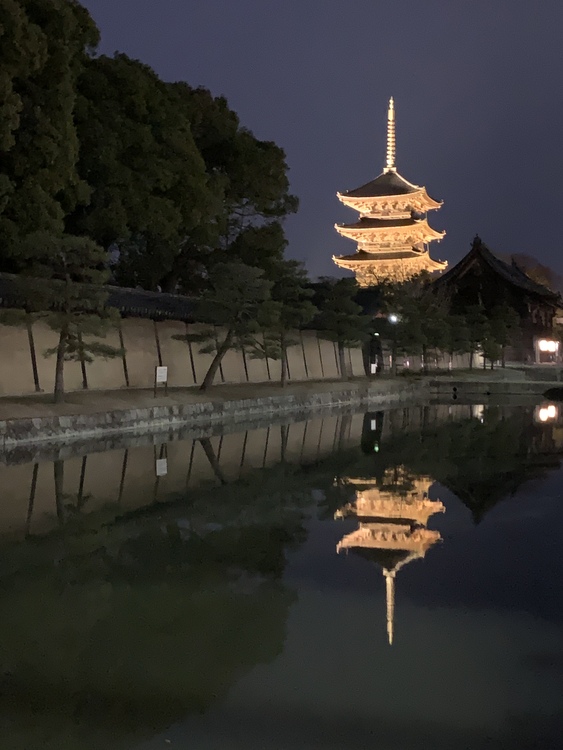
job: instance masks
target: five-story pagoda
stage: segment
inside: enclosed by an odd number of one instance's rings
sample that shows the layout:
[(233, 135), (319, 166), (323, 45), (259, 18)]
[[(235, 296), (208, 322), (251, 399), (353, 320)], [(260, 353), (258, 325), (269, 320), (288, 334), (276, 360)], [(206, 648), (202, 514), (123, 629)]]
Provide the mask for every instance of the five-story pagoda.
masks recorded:
[(428, 211), (440, 208), (442, 204), (429, 196), (425, 188), (411, 183), (398, 174), (395, 164), (395, 114), (393, 98), (390, 98), (388, 111), (386, 167), (377, 178), (358, 188), (336, 195), (341, 202), (359, 212), (359, 220), (352, 224), (334, 225), (340, 234), (357, 242), (356, 252), (348, 256), (332, 257), (336, 264), (354, 272), (359, 285), (363, 287), (371, 286), (385, 280), (400, 282), (424, 272), (444, 271), (448, 263), (444, 261), (436, 261), (429, 257), (428, 242), (442, 239), (446, 233), (434, 230), (428, 224), (426, 216)]

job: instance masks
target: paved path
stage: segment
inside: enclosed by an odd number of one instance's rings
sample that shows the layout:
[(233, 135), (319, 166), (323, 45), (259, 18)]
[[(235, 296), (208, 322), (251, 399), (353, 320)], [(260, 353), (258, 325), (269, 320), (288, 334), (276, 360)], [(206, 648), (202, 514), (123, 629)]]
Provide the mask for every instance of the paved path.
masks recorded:
[[(202, 393), (197, 386), (186, 388), (170, 388), (166, 397), (161, 389), (155, 399), (152, 389), (124, 389), (104, 391), (92, 391), (88, 390), (68, 393), (64, 404), (54, 405), (52, 393), (37, 394), (15, 397), (0, 397), (0, 421), (15, 419), (100, 413), (156, 406), (206, 402), (219, 402), (282, 395), (317, 393), (348, 387), (353, 383), (369, 382), (368, 378), (356, 378), (289, 383), (283, 390), (277, 383), (218, 384)], [(440, 374), (430, 372), (426, 377), (444, 379), (511, 381), (536, 380), (535, 370), (556, 373), (556, 368), (524, 367), (489, 370), (455, 371)], [(387, 381), (395, 379), (388, 374), (369, 379), (374, 385), (378, 380)], [(406, 378), (406, 382), (413, 382), (416, 376)], [(537, 377), (538, 382), (546, 377)]]
[(362, 378), (355, 378), (346, 381), (338, 380), (309, 381), (289, 384), (283, 389), (276, 383), (216, 385), (202, 393), (197, 387), (185, 388), (169, 388), (167, 397), (161, 389), (155, 399), (152, 389), (125, 389), (105, 391), (83, 391), (67, 393), (63, 404), (54, 404), (52, 393), (15, 397), (0, 397), (0, 422), (5, 420), (57, 416), (66, 416), (145, 408), (164, 405), (169, 406), (202, 402), (222, 402), (234, 400), (296, 394), (316, 393), (349, 387), (351, 383), (368, 381)]

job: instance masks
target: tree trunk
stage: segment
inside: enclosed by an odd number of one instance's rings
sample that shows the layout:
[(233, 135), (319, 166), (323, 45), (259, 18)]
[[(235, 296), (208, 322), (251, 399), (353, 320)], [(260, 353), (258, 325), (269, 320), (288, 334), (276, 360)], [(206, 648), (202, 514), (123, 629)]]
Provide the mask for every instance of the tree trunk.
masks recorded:
[(391, 361), (391, 372), (393, 376), (397, 376), (397, 348), (395, 338), (392, 342)]
[(345, 350), (343, 345), (339, 343), (338, 346), (338, 351), (339, 361), (341, 373), (341, 379), (348, 380), (348, 374), (346, 362), (345, 357)]
[(428, 371), (427, 350), (426, 345), (422, 345), (422, 369), (424, 374), (428, 374)]
[(176, 291), (179, 279), (179, 273), (174, 269), (170, 271), (162, 277), (159, 283), (160, 288), (163, 293), (168, 293), (172, 294), (176, 293)]
[(63, 403), (65, 395), (64, 386), (64, 358), (68, 332), (66, 324), (60, 331), (59, 342), (57, 347), (56, 358), (55, 383), (54, 388), (54, 403)]
[(281, 454), (280, 452), (281, 459), (281, 463), (285, 463), (288, 438), (288, 433), (289, 429), (288, 425), (280, 425), (281, 447)]
[(234, 336), (234, 332), (231, 328), (228, 332), (223, 342), (218, 349), (200, 387), (200, 391), (206, 391), (212, 384), (220, 364), (223, 358), (232, 345)]
[(63, 525), (65, 521), (64, 496), (64, 461), (59, 459), (53, 462), (54, 474), (54, 482), (55, 500), (57, 517), (60, 524)]
[(280, 338), (281, 360), (281, 378), (280, 383), (282, 388), (286, 386), (287, 380), (287, 356), (285, 340), (285, 334), (281, 332)]
[(501, 367), (504, 368), (506, 367), (505, 350), (505, 346), (502, 346), (501, 351)]
[(221, 485), (226, 485), (227, 481), (221, 469), (211, 442), (209, 438), (203, 438), (199, 441), (203, 449), (215, 475)]
[(469, 354), (470, 354), (469, 363), (469, 369), (473, 369), (474, 359), (474, 353), (473, 349), (472, 349)]
[(486, 358), (483, 352), (483, 368), (485, 371), (486, 367)]
[(343, 450), (345, 442), (350, 429), (351, 419), (352, 419), (350, 415), (343, 415), (341, 418), (339, 430), (338, 441), (338, 450)]

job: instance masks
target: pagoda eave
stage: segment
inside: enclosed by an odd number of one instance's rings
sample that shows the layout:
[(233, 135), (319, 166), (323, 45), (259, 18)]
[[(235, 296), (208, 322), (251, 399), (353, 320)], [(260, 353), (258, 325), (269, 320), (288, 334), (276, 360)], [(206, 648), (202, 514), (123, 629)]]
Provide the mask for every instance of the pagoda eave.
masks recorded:
[(372, 265), (377, 266), (382, 263), (386, 263), (396, 265), (403, 265), (420, 266), (420, 270), (443, 271), (448, 265), (448, 261), (440, 261), (434, 260), (426, 253), (415, 254), (401, 258), (386, 258), (384, 254), (378, 254), (374, 253), (373, 259), (360, 258), (356, 259), (352, 256), (332, 256), (333, 261), (338, 265), (342, 267), (354, 270), (359, 266), (368, 266)]
[(443, 201), (437, 201), (429, 196), (425, 189), (421, 187), (418, 191), (402, 195), (365, 196), (361, 197), (353, 196), (338, 192), (336, 197), (345, 205), (357, 211), (363, 215), (371, 214), (382, 215), (398, 212), (408, 213), (412, 211), (423, 213), (438, 209), (443, 205)]
[(448, 261), (434, 261), (426, 252), (415, 256), (391, 259), (375, 255), (374, 259), (361, 259), (355, 260), (353, 256), (345, 257), (333, 256), (333, 260), (337, 266), (353, 272), (356, 276), (356, 281), (360, 287), (370, 287), (385, 281), (396, 283), (404, 282), (425, 272), (431, 274), (445, 271)]
[(369, 244), (378, 245), (390, 244), (413, 245), (442, 240), (445, 236), (445, 231), (441, 232), (432, 229), (426, 224), (421, 222), (420, 224), (406, 227), (373, 228), (367, 227), (366, 228), (342, 225), (335, 225), (335, 229), (340, 235), (363, 245)]
[(416, 552), (422, 555), (442, 537), (438, 531), (423, 529), (411, 530), (381, 525), (380, 528), (363, 527), (345, 536), (337, 546), (337, 550), (357, 547), (384, 550), (395, 550), (409, 552)]

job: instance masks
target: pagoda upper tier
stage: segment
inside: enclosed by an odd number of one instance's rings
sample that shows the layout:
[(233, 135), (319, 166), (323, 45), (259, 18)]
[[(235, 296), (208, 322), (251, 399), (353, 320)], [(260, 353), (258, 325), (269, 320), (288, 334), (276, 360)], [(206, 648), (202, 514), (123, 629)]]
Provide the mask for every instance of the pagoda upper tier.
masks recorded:
[(360, 214), (358, 221), (353, 224), (334, 225), (339, 234), (357, 242), (356, 253), (347, 256), (333, 257), (335, 264), (353, 271), (360, 286), (370, 286), (384, 280), (403, 281), (424, 271), (429, 272), (443, 271), (447, 267), (447, 262), (434, 260), (429, 256), (428, 244), (433, 241), (440, 241), (446, 233), (434, 230), (428, 224), (426, 217), (428, 211), (440, 208), (442, 203), (429, 196), (425, 188), (409, 182), (397, 172), (395, 164), (395, 112), (393, 99), (391, 98), (388, 111), (387, 154), (385, 169), (377, 178), (355, 189), (337, 195), (340, 201)]
[(425, 213), (430, 210), (437, 209), (442, 206), (442, 202), (435, 200), (427, 194), (426, 188), (410, 183), (394, 170), (385, 171), (373, 180), (358, 188), (342, 193), (337, 193), (337, 197), (343, 204), (352, 208), (363, 215), (385, 216), (390, 215), (396, 216), (401, 213), (408, 217), (414, 212)]

